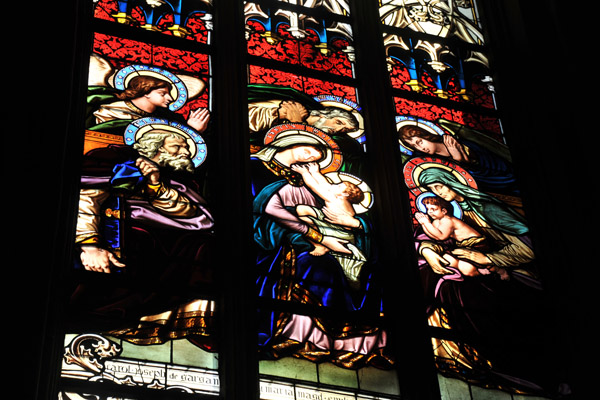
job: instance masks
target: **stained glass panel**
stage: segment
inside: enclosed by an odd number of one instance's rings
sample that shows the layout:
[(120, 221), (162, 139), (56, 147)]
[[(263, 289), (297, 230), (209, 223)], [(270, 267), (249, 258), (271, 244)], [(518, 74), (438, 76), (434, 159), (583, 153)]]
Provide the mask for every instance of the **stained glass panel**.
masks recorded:
[[(336, 32), (345, 47), (336, 50), (326, 36), (317, 37), (312, 34), (290, 38), (290, 18), (277, 26), (277, 13), (270, 14), (260, 2), (246, 4), (249, 54), (268, 60), (259, 62), (250, 57), (248, 95), (252, 185), (257, 279), (260, 370), (263, 381), (272, 380), (270, 385), (262, 387), (262, 398), (287, 399), (297, 395), (324, 398), (357, 399), (362, 394), (396, 398), (399, 393), (394, 360), (389, 350), (391, 338), (385, 328), (381, 283), (378, 277), (377, 244), (373, 234), (371, 209), (377, 199), (370, 186), (371, 175), (366, 160), (368, 143), (364, 130), (364, 114), (353, 72), (351, 44), (351, 24)], [(301, 27), (308, 30), (315, 29), (308, 12)], [(324, 23), (317, 29), (331, 36), (330, 25)], [(389, 387), (373, 385), (378, 379), (390, 382)], [(319, 50), (319, 44), (328, 44), (332, 53)], [(279, 42), (266, 33), (279, 32)], [(336, 387), (338, 390), (324, 390), (322, 386)], [(297, 10), (281, 6), (285, 12)], [(263, 44), (271, 39), (270, 47)]]
[(499, 118), (492, 114), (468, 110), (456, 109), (433, 104), (423, 101), (416, 101), (394, 96), (395, 110), (399, 117), (405, 116), (418, 117), (431, 121), (444, 120), (463, 125), (473, 129), (486, 132), (486, 135), (492, 137), (503, 143), (502, 128)]
[[(106, 27), (102, 33), (93, 33), (89, 59), (87, 97), (83, 102), (83, 148), (78, 215), (76, 224), (74, 257), (62, 373), (63, 378), (153, 389), (210, 394), (219, 394), (216, 328), (215, 274), (213, 254), (215, 243), (212, 201), (207, 175), (211, 158), (211, 135), (210, 120), (211, 94), (210, 56), (204, 52), (177, 47), (178, 39), (161, 40), (160, 45), (136, 38), (108, 34)], [(147, 3), (118, 2), (132, 14)], [(96, 3), (96, 18), (102, 7), (110, 7), (109, 2)], [(163, 27), (156, 13), (155, 24)], [(67, 399), (77, 395), (62, 393)]]
[(159, 32), (166, 35), (182, 38), (200, 43), (209, 43), (212, 26), (212, 0), (170, 0), (148, 1), (124, 0), (97, 0), (94, 9), (94, 18), (114, 22), (136, 28), (154, 32)]
[(426, 311), (432, 334), (432, 346), (438, 372), (446, 377), (459, 379), (478, 386), (518, 393), (541, 394), (546, 372), (542, 372), (545, 356), (535, 344), (543, 316), (541, 279), (511, 155), (497, 110), (489, 63), (483, 47), (482, 31), (472, 1), (409, 1), (381, 1), (380, 13), (385, 33), (383, 37), (394, 96), (396, 130), (403, 167), (401, 171), (408, 194), (418, 269), (426, 301)]
[(355, 109), (359, 107), (356, 103), (357, 99), (357, 93), (356, 88), (348, 85), (300, 75), (296, 73), (283, 71), (254, 65), (249, 65), (249, 81), (253, 84), (264, 84), (290, 87), (311, 96), (319, 97), (318, 102), (326, 96), (336, 97), (338, 99), (335, 100)]
[(283, 3), (287, 3), (289, 5), (296, 5), (318, 11), (322, 13), (328, 13), (330, 14), (347, 16), (350, 15), (350, 6), (348, 0), (277, 0)]
[[(581, 253), (557, 254), (547, 247), (565, 240), (542, 229), (560, 222), (546, 214), (533, 185), (522, 202), (507, 142), (518, 142), (520, 156), (533, 139), (537, 146), (530, 159), (543, 153), (538, 137), (560, 129), (560, 119), (534, 118), (562, 108), (534, 93), (513, 96), (512, 100), (535, 98), (532, 110), (502, 109), (502, 97), (497, 100), (475, 0), (250, 0), (92, 0), (63, 5), (57, 19), (38, 12), (47, 21), (61, 21), (77, 35), (51, 33), (46, 39), (64, 44), (65, 56), (54, 57), (55, 78), (73, 88), (53, 108), (60, 121), (41, 153), (52, 152), (57, 174), (46, 164), (45, 179), (57, 196), (46, 196), (57, 204), (56, 229), (49, 223), (52, 254), (41, 256), (49, 282), (36, 291), (48, 311), (40, 330), (39, 369), (34, 386), (38, 396), (73, 400), (121, 398), (223, 398), (362, 400), (436, 397), (431, 361), (437, 368), (442, 398), (513, 398), (558, 391), (570, 398), (567, 375), (578, 375), (568, 364), (574, 354), (555, 345), (574, 330), (562, 327), (548, 336), (535, 334), (544, 316), (540, 271), (549, 282), (548, 298), (572, 312), (571, 301), (564, 302), (562, 260)], [(559, 10), (556, 5), (523, 7), (523, 3), (492, 6), (485, 2), (494, 47), (511, 56), (525, 35), (539, 38), (528, 57), (531, 69), (548, 46), (556, 50), (562, 36), (541, 17)], [(517, 90), (526, 89), (527, 60), (499, 60), (504, 80)], [(425, 299), (428, 327), (417, 324), (410, 295), (423, 289), (416, 302)], [(552, 240), (539, 248), (550, 265), (537, 261), (529, 234)], [(61, 378), (52, 373), (58, 342), (63, 332)], [(247, 223), (249, 200), (254, 200), (253, 235), (237, 222)], [(213, 236), (213, 212), (223, 211), (216, 227), (234, 238)], [(158, 149), (169, 161), (145, 147), (152, 135), (159, 134)], [(421, 328), (428, 333), (433, 355), (420, 347)], [(543, 224), (530, 232), (525, 206)], [(338, 203), (322, 189), (345, 186)], [(248, 344), (247, 332), (259, 324), (257, 353), (255, 331)], [(251, 167), (251, 192), (246, 192), (247, 165)], [(232, 277), (223, 283), (216, 277), (223, 271)], [(239, 101), (248, 102), (249, 121)], [(243, 129), (248, 121), (250, 144)]]
[(446, 1), (428, 0), (380, 0), (380, 16), (382, 23), (387, 26), (404, 29), (409, 29), (415, 32), (446, 38), (456, 38), (466, 43), (473, 44), (483, 44), (484, 39), (476, 7), (472, 0), (458, 1), (450, 0)]
[(544, 373), (538, 374), (540, 360), (535, 345), (535, 333), (541, 318), (541, 284), (517, 183), (507, 149), (504, 145), (467, 128), (414, 118), (402, 120), (399, 131), (404, 144), (421, 149), (407, 157), (403, 171), (412, 211), (419, 270), (423, 282), (430, 327), (441, 329), (432, 339), (437, 368), (443, 374), (484, 386), (534, 393), (539, 389), (537, 382), (543, 381)]
[(421, 95), (437, 97), (441, 99), (493, 109), (495, 108), (494, 90), (491, 77), (488, 58), (483, 48), (483, 34), (474, 5), (471, 1), (462, 2), (452, 1), (435, 1), (392, 0), (380, 2), (380, 15), (384, 30), (383, 37), (392, 88)]
[(256, 3), (246, 2), (245, 7), (246, 29), (246, 37), (248, 44), (248, 54), (268, 59), (305, 67), (316, 70), (349, 77), (353, 77), (353, 64), (354, 50), (352, 46), (352, 30), (350, 24), (338, 21), (318, 18), (284, 9), (273, 9), (262, 6)]
[(390, 74), (391, 83), (393, 88), (461, 103), (465, 103), (487, 108), (495, 109), (493, 85), (488, 66), (488, 60), (481, 52), (424, 40), (407, 38), (393, 34), (384, 36), (384, 41)]
[[(69, 335), (65, 338), (65, 347), (62, 370), (62, 377), (79, 380), (100, 381), (121, 385), (146, 387), (155, 389), (217, 395), (219, 393), (220, 385), (217, 369), (218, 363), (215, 353), (202, 351), (186, 340), (174, 340), (164, 344), (141, 348), (107, 335), (89, 334)], [(62, 393), (63, 399), (84, 399), (84, 394)]]

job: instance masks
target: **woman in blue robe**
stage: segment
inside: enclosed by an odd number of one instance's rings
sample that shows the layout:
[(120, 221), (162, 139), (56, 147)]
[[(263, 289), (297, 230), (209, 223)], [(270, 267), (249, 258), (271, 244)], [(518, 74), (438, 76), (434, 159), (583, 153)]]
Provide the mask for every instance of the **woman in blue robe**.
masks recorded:
[(275, 358), (290, 355), (300, 356), (315, 361), (328, 360), (339, 365), (356, 368), (370, 360), (372, 364), (389, 365), (390, 361), (384, 354), (387, 339), (384, 331), (377, 327), (349, 323), (345, 317), (356, 312), (370, 312), (378, 316), (381, 310), (381, 297), (373, 279), (371, 269), (375, 255), (372, 249), (369, 220), (363, 216), (357, 216), (343, 223), (353, 226), (357, 247), (366, 255), (369, 265), (364, 267), (359, 277), (360, 287), (350, 285), (339, 263), (330, 251), (324, 255), (316, 256), (310, 254), (313, 248), (311, 241), (319, 241), (323, 244), (344, 245), (328, 237), (322, 235), (297, 218), (293, 211), (298, 202), (320, 207), (320, 199), (305, 186), (300, 176), (290, 169), (292, 163), (318, 161), (326, 155), (328, 149), (322, 146), (322, 142), (305, 134), (289, 135), (274, 141), (253, 156), (253, 189), (256, 194), (254, 202), (254, 237), (257, 248), (257, 288), (259, 297), (268, 305), (272, 305), (272, 300), (289, 302), (329, 309), (343, 318), (312, 317), (299, 313), (281, 312), (265, 307), (259, 311), (259, 346), (264, 357)]
[[(526, 220), (522, 216), (497, 198), (465, 184), (447, 169), (429, 166), (418, 175), (417, 186), (430, 190), (447, 201), (456, 201), (463, 211), (462, 220), (477, 230), (489, 240), (490, 249), (485, 252), (459, 249), (452, 253), (457, 257), (486, 266), (497, 266), (507, 269), (511, 279), (505, 280), (494, 274), (474, 276), (453, 276), (443, 269), (443, 261), (431, 251), (427, 250), (430, 239), (421, 231), (416, 231), (416, 240), (421, 257), (420, 271), (427, 300), (430, 325), (452, 333), (453, 340), (437, 339), (436, 353), (441, 370), (451, 371), (462, 378), (538, 394), (553, 389), (554, 378), (550, 354), (544, 352), (540, 344), (548, 310), (543, 305), (543, 296)], [(539, 366), (549, 366), (545, 370)]]

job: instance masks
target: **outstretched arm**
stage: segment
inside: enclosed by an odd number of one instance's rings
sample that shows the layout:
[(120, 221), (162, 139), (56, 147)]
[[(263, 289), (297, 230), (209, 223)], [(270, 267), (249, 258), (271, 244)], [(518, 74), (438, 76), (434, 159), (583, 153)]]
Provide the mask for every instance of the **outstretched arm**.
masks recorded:
[(307, 164), (307, 170), (311, 177), (315, 181), (317, 185), (328, 188), (332, 185), (331, 184), (320, 171), (319, 166), (316, 162), (311, 162)]

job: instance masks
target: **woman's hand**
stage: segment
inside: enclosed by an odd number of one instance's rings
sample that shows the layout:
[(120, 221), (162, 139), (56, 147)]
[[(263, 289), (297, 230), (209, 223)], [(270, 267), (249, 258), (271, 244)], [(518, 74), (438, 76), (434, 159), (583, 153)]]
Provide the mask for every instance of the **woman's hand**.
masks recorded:
[(360, 228), (361, 224), (360, 221), (353, 216), (341, 210), (334, 211), (326, 207), (322, 207), (322, 211), (325, 215), (327, 221), (334, 224), (343, 226), (351, 228)]
[(461, 259), (465, 259), (481, 265), (491, 265), (492, 263), (490, 259), (483, 253), (476, 251), (462, 248), (458, 248), (451, 251), (452, 254)]
[(421, 254), (425, 259), (435, 273), (444, 275), (453, 273), (444, 267), (450, 263), (431, 248), (425, 248), (421, 250)]

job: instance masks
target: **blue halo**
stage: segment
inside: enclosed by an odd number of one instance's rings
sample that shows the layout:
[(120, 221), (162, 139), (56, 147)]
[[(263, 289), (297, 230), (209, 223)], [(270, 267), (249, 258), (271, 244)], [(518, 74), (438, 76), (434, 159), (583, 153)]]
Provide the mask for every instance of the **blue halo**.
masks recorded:
[(134, 144), (141, 129), (142, 133), (156, 129), (172, 131), (180, 134), (186, 137), (195, 144), (195, 150), (192, 154), (192, 161), (196, 167), (200, 166), (205, 160), (207, 156), (207, 146), (204, 140), (200, 134), (191, 128), (183, 124), (163, 119), (152, 117), (148, 117), (135, 120), (127, 126), (124, 135), (125, 144), (132, 146)]
[(326, 102), (331, 101), (340, 103), (352, 108), (353, 109), (360, 112), (361, 108), (356, 102), (343, 98), (339, 96), (329, 95), (317, 95), (312, 98), (318, 102)]
[[(423, 199), (427, 197), (435, 197), (436, 195), (431, 192), (424, 192), (418, 196), (415, 202), (418, 210), (426, 214), (427, 214), (427, 208), (423, 203)], [(461, 220), (463, 216), (463, 211), (462, 209), (456, 200), (450, 202), (453, 207), (453, 216)]]
[(188, 98), (188, 93), (187, 88), (183, 82), (174, 74), (165, 70), (156, 67), (141, 65), (130, 65), (119, 70), (115, 76), (114, 80), (115, 88), (119, 90), (125, 90), (128, 79), (132, 74), (141, 75), (160, 75), (171, 83), (177, 89), (177, 95), (173, 102), (169, 104), (169, 109), (174, 112), (184, 106)]

